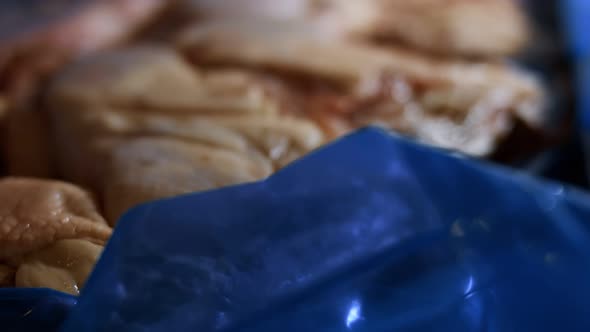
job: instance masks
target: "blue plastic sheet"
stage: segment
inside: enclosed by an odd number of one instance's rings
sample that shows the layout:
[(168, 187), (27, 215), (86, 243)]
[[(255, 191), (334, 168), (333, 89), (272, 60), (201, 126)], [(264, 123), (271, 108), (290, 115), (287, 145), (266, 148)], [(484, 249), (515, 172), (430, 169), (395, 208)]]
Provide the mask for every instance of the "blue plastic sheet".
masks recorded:
[(588, 331), (590, 327), (590, 197), (557, 184), (539, 182), (532, 178), (425, 147), (374, 129), (366, 129), (304, 158), (263, 182), (155, 202), (135, 208), (123, 217), (78, 302), (62, 331), (287, 331), (452, 331), (456, 332), (555, 331)]
[(58, 331), (69, 311), (76, 303), (76, 297), (48, 289), (26, 289), (13, 288), (9, 289), (0, 289), (0, 331), (20, 332), (37, 331), (49, 332)]
[(588, 24), (590, 17), (590, 1), (584, 0), (562, 0), (561, 6), (562, 18), (570, 49), (575, 58), (585, 58), (590, 57), (590, 37), (588, 34)]
[(586, 0), (564, 0), (561, 6), (565, 33), (568, 40), (569, 48), (575, 68), (576, 76), (576, 85), (575, 90), (577, 98), (576, 102), (579, 125), (585, 147), (585, 151), (587, 162), (587, 173), (590, 174), (590, 133), (590, 36), (588, 33), (588, 25), (590, 21), (590, 1)]
[[(577, 72), (578, 80), (577, 78), (578, 88), (578, 104), (580, 117), (581, 127), (586, 137), (586, 142), (590, 143), (590, 55), (588, 58), (584, 60), (579, 61), (577, 67)], [(590, 144), (586, 144), (588, 148), (590, 148)]]

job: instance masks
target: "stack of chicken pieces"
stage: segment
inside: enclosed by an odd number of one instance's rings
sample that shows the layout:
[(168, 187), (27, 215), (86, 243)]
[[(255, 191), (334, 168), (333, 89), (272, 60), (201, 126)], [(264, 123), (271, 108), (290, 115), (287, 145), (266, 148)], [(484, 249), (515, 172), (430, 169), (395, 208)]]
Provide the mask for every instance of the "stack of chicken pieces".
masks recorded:
[(27, 1), (2, 3), (0, 14), (0, 117), (2, 152), (2, 175), (14, 175), (0, 178), (0, 287), (47, 287), (77, 295), (95, 264), (112, 230), (100, 212), (93, 194), (75, 185), (56, 180), (38, 178), (55, 177), (50, 139), (52, 135), (45, 106), (39, 99), (46, 91), (44, 82), (69, 61), (122, 43), (130, 39), (161, 14), (168, 7), (167, 0), (67, 0), (63, 1)]
[[(525, 18), (516, 4), (509, 0), (200, 0), (175, 1), (176, 22), (190, 22), (170, 29), (158, 25), (151, 31), (166, 31), (164, 38), (143, 38), (129, 45), (95, 53), (74, 62), (54, 76), (45, 91), (41, 110), (47, 117), (52, 163), (43, 164), (43, 174), (52, 174), (89, 190), (99, 200), (96, 207), (87, 193), (68, 184), (44, 180), (10, 179), (0, 183), (0, 195), (32, 190), (39, 198), (18, 200), (16, 208), (0, 201), (0, 211), (7, 211), (2, 222), (13, 227), (0, 226), (0, 243), (9, 247), (0, 260), (16, 285), (56, 287), (48, 270), (34, 270), (49, 255), (68, 255), (63, 246), (87, 246), (89, 252), (78, 251), (87, 262), (98, 257), (93, 246), (103, 244), (116, 221), (130, 207), (150, 200), (262, 179), (317, 147), (363, 126), (377, 125), (430, 144), (482, 157), (490, 155), (518, 121), (538, 129), (545, 118), (543, 91), (535, 77), (508, 64), (502, 57), (518, 51), (527, 41), (528, 32)], [(81, 286), (92, 264), (75, 271), (69, 270), (67, 291)], [(15, 161), (27, 168), (35, 159), (24, 157)], [(19, 214), (21, 210), (34, 211), (33, 215)], [(35, 236), (47, 232), (51, 237)], [(18, 132), (11, 139), (18, 142)]]

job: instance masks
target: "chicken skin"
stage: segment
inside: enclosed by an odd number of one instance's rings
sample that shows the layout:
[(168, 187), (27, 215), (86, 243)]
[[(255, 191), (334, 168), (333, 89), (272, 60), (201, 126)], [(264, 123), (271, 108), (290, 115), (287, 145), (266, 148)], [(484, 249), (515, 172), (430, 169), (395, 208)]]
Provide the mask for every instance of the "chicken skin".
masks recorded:
[(284, 22), (299, 21), (317, 28), (319, 34), (331, 38), (359, 38), (382, 41), (406, 46), (427, 52), (444, 55), (459, 56), (494, 57), (508, 55), (520, 50), (528, 40), (528, 23), (523, 12), (515, 0), (323, 0), (286, 0), (282, 1), (256, 0), (186, 0), (187, 5), (202, 19), (246, 18), (250, 20), (261, 18)]
[(306, 33), (304, 29), (271, 29), (271, 22), (231, 20), (199, 24), (181, 34), (178, 44), (180, 49), (193, 64), (202, 67), (254, 69), (268, 74), (288, 87), (290, 92), (284, 104), (299, 105), (299, 110), (317, 121), (329, 137), (336, 137), (364, 125), (379, 125), (405, 133), (427, 143), (463, 151), (473, 155), (484, 156), (492, 153), (499, 140), (509, 132), (516, 119), (534, 127), (540, 126), (544, 115), (543, 90), (535, 77), (503, 63), (444, 59), (440, 59), (400, 48), (372, 46), (350, 41), (325, 40)]
[(281, 85), (263, 75), (252, 71), (193, 67), (172, 50), (158, 47), (138, 47), (98, 54), (73, 65), (57, 78), (50, 90), (49, 102), (56, 140), (58, 163), (62, 176), (71, 181), (93, 188), (102, 199), (109, 222), (114, 223), (123, 212), (135, 204), (148, 200), (228, 185), (259, 180), (323, 143), (325, 135), (313, 121), (292, 110), (292, 105), (282, 104), (284, 90)]
[(49, 287), (77, 294), (91, 270), (102, 248), (113, 232), (99, 213), (90, 195), (85, 191), (73, 185), (59, 181), (24, 178), (5, 178), (0, 181), (0, 269), (0, 285), (5, 286), (40, 287)]

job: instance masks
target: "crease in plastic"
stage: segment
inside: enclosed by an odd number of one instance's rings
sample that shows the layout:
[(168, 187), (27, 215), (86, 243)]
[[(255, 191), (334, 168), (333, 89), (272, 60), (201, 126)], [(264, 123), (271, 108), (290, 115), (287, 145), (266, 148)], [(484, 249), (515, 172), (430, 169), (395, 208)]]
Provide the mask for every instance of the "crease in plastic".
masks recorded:
[(552, 183), (539, 182), (527, 176), (421, 146), (376, 129), (365, 129), (319, 150), (262, 182), (158, 201), (135, 208), (123, 217), (72, 313), (61, 331), (279, 331), (522, 331), (587, 331), (590, 326), (590, 240), (589, 236), (590, 200), (586, 194)]

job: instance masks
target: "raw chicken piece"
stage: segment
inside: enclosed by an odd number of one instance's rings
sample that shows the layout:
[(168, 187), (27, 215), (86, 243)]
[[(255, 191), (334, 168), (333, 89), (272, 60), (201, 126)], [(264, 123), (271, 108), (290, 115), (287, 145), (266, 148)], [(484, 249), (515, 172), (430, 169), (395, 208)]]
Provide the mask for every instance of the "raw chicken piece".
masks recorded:
[(151, 45), (144, 45), (105, 52), (101, 52), (81, 59), (65, 68), (53, 81), (48, 92), (50, 106), (55, 106), (59, 112), (98, 106), (107, 106), (155, 112), (178, 114), (192, 114), (197, 112), (250, 113), (262, 112), (269, 113), (277, 113), (280, 105), (274, 105), (272, 100), (277, 90), (265, 76), (243, 70), (205, 70), (193, 67), (174, 51), (166, 47)]
[[(92, 188), (103, 197), (109, 222), (114, 222), (121, 212), (135, 204), (146, 200), (260, 179), (323, 143), (324, 135), (317, 125), (304, 117), (292, 103), (284, 86), (262, 73), (240, 70), (192, 67), (173, 51), (156, 47), (138, 47), (97, 54), (69, 67), (55, 81), (49, 91), (48, 105), (53, 119), (60, 173), (66, 178)], [(150, 159), (149, 166), (137, 160)], [(154, 146), (148, 146), (141, 142), (153, 142)]]
[(282, 105), (281, 86), (275, 86), (263, 76), (244, 71), (222, 70), (202, 71), (191, 67), (175, 53), (167, 49), (151, 47), (140, 47), (98, 54), (71, 66), (58, 77), (50, 89), (48, 102), (54, 124), (59, 168), (63, 176), (70, 180), (99, 190), (104, 167), (95, 161), (108, 159), (108, 152), (122, 138), (132, 136), (162, 136), (188, 140), (241, 151), (260, 151), (279, 164), (284, 164), (290, 148), (303, 153), (319, 146), (323, 141), (323, 134), (314, 124), (295, 115), (285, 114), (291, 105)]
[(128, 209), (133, 206), (150, 200), (198, 191), (203, 191), (230, 185), (259, 180), (271, 174), (273, 170), (272, 164), (267, 159), (258, 157), (251, 153), (242, 153), (202, 144), (185, 142), (178, 140), (163, 138), (142, 138), (131, 140), (121, 145), (113, 152), (111, 167), (106, 179), (106, 187), (104, 196), (105, 212), (108, 220), (113, 223)]
[(102, 108), (88, 110), (85, 117), (80, 117), (81, 123), (90, 124), (113, 136), (119, 135), (132, 136), (163, 136), (196, 143), (205, 144), (218, 148), (227, 149), (242, 153), (259, 154), (273, 161), (277, 161), (284, 157), (286, 150), (309, 151), (319, 146), (323, 141), (323, 134), (317, 127), (308, 121), (295, 116), (274, 114), (258, 113), (235, 114), (231, 112), (224, 114), (197, 113), (193, 114), (169, 114), (154, 112), (148, 112), (144, 113), (126, 109), (115, 109)]
[(253, 20), (262, 19), (275, 21), (280, 25), (280, 29), (290, 29), (290, 22), (298, 25), (302, 23), (309, 28), (308, 32), (328, 39), (337, 38), (344, 38), (354, 36), (370, 36), (378, 20), (378, 5), (376, 1), (340, 0), (284, 0), (280, 1), (268, 0), (186, 0), (180, 3), (186, 8), (185, 10), (202, 20), (211, 20), (233, 18)]
[(528, 39), (528, 29), (525, 17), (515, 0), (287, 0), (283, 1), (259, 0), (186, 0), (189, 5), (201, 17), (209, 19), (221, 19), (230, 17), (247, 18), (254, 21), (256, 17), (284, 21), (304, 21), (307, 26), (312, 26), (318, 30), (315, 34), (323, 35), (330, 38), (352, 36), (383, 39), (389, 42), (393, 41), (432, 52), (451, 55), (486, 56), (499, 56), (509, 54), (519, 50)]
[(308, 14), (315, 1), (303, 0), (284, 0), (280, 1), (272, 0), (186, 0), (181, 3), (188, 9), (192, 9), (197, 14), (205, 18), (243, 17), (247, 17), (254, 19), (261, 17), (279, 20), (289, 20), (304, 17)]
[(22, 260), (16, 272), (15, 279), (15, 287), (50, 288), (75, 295), (79, 294), (99, 257), (104, 247), (86, 240), (72, 239), (66, 240), (60, 240), (49, 246), (27, 254)]
[[(371, 35), (389, 40), (402, 42), (410, 46), (437, 53), (449, 55), (486, 56), (500, 56), (512, 54), (522, 49), (529, 38), (528, 23), (522, 10), (516, 0), (369, 0), (364, 3), (373, 3), (376, 8), (375, 22), (369, 31)], [(333, 0), (331, 1), (344, 2), (348, 0)]]
[(96, 207), (88, 193), (73, 185), (57, 181), (22, 178), (5, 178), (0, 181), (0, 262), (17, 260), (21, 257), (63, 239), (85, 239), (98, 244), (104, 244), (111, 234), (111, 230), (103, 219), (98, 213)]
[(9, 174), (23, 176), (48, 177), (53, 175), (52, 161), (46, 124), (47, 120), (43, 111), (37, 108), (37, 100), (43, 85), (54, 71), (72, 59), (84, 54), (113, 46), (130, 38), (142, 27), (153, 19), (169, 3), (164, 0), (92, 0), (40, 1), (14, 1), (3, 6), (0, 18), (0, 94), (6, 97), (7, 110), (6, 125), (7, 130), (3, 132), (4, 153)]
[[(116, 125), (106, 113), (104, 121), (94, 121), (97, 117), (101, 118), (101, 112), (109, 109), (110, 105), (127, 106), (139, 110), (146, 106), (167, 109), (187, 108), (198, 96), (200, 89), (200, 83), (192, 68), (183, 62), (175, 53), (163, 48), (151, 47), (143, 47), (122, 51), (111, 51), (90, 56), (67, 67), (55, 80), (48, 90), (48, 106), (52, 120), (58, 172), (68, 180), (99, 191), (105, 165), (97, 161), (107, 160), (109, 150), (117, 139), (113, 136), (124, 135), (126, 131), (116, 130)], [(106, 122), (110, 127), (101, 126)], [(107, 135), (107, 140), (101, 139)]]
[(66, 109), (99, 105), (183, 109), (189, 108), (202, 98), (202, 84), (196, 71), (173, 51), (163, 47), (155, 46), (140, 46), (119, 50), (99, 52), (76, 61), (59, 73), (50, 87), (48, 95), (52, 104), (59, 104), (59, 107)]
[(457, 149), (475, 155), (486, 155), (492, 152), (498, 140), (508, 133), (517, 119), (537, 128), (543, 120), (543, 91), (535, 77), (504, 64), (438, 59), (398, 48), (380, 48), (354, 42), (325, 40), (306, 33), (306, 29), (278, 29), (273, 22), (259, 20), (255, 22), (235, 19), (231, 21), (219, 21), (196, 25), (181, 35), (178, 45), (193, 63), (202, 67), (255, 69), (265, 72), (289, 86), (293, 102), (314, 119), (334, 138), (360, 126), (375, 124), (403, 132), (426, 142), (447, 148)]

